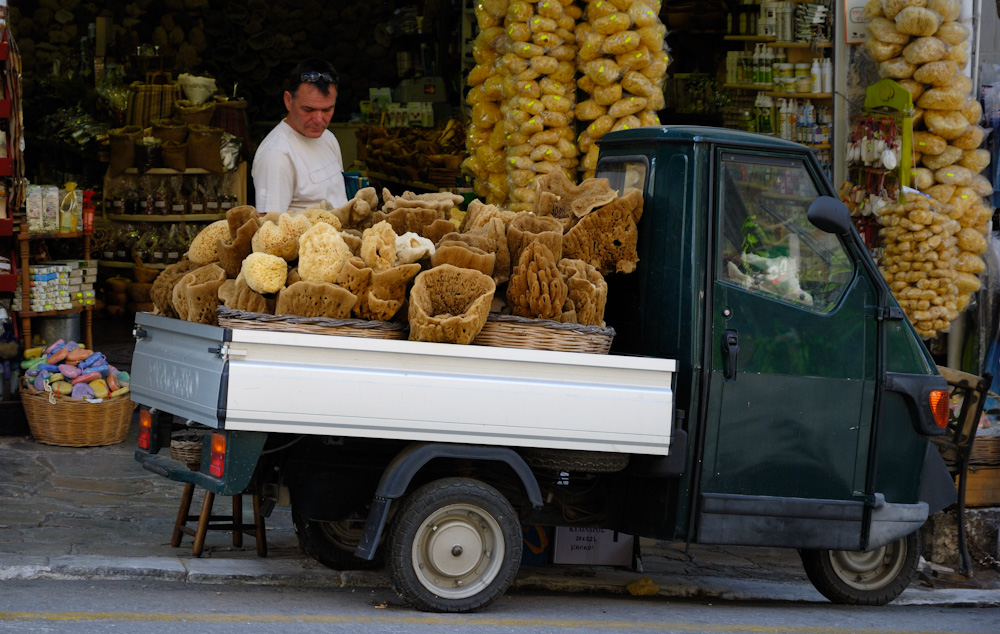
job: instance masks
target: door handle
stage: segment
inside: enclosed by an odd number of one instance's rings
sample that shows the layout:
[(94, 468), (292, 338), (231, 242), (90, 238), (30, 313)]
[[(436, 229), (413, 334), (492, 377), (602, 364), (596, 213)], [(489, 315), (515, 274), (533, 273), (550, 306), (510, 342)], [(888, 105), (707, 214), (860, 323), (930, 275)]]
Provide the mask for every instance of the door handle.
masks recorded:
[(738, 336), (735, 331), (726, 331), (723, 336), (722, 343), (723, 360), (724, 364), (723, 372), (725, 380), (734, 380), (737, 370), (739, 347)]

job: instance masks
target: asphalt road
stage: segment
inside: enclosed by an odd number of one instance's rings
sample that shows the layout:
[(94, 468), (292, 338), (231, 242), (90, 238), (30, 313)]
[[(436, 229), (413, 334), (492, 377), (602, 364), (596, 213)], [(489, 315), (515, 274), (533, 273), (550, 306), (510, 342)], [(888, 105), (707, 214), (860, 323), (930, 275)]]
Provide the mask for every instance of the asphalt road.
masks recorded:
[(362, 633), (439, 633), (487, 634), (617, 632), (706, 633), (719, 634), (750, 632), (769, 634), (911, 634), (949, 632), (996, 634), (1000, 631), (1000, 608), (977, 608), (914, 606), (866, 608), (792, 602), (746, 603), (704, 602), (616, 596), (510, 593), (484, 612), (466, 615), (424, 614), (408, 608), (390, 589), (338, 589), (208, 585), (170, 582), (64, 581), (5, 581), (0, 596), (0, 633), (62, 633), (138, 631), (148, 634), (201, 631), (226, 634), (341, 632)]

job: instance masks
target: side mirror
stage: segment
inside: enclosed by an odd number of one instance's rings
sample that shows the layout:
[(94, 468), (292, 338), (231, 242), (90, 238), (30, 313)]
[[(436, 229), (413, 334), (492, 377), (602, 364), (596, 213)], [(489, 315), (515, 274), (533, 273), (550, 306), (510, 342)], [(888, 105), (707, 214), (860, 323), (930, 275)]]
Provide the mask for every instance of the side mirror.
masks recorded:
[(807, 217), (812, 224), (822, 231), (842, 236), (850, 235), (852, 227), (849, 210), (843, 202), (836, 198), (828, 196), (820, 196), (811, 203), (807, 212)]

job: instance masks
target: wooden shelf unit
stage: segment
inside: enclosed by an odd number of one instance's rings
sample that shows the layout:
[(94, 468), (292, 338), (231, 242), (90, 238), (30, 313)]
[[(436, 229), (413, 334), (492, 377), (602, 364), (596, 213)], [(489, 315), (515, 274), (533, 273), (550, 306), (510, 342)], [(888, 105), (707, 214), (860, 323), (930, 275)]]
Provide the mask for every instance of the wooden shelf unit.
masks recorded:
[(73, 314), (82, 312), (81, 333), (83, 337), (85, 346), (89, 349), (93, 349), (92, 326), (92, 305), (75, 307), (68, 309), (37, 312), (30, 310), (30, 245), (32, 241), (55, 239), (77, 239), (82, 237), (82, 251), (84, 255), (80, 259), (89, 259), (90, 247), (90, 234), (82, 232), (29, 234), (27, 224), (21, 224), (18, 235), (21, 289), (21, 307), (17, 311), (21, 326), (21, 337), (26, 347), (30, 347), (32, 340), (32, 333), (31, 322), (32, 318)]

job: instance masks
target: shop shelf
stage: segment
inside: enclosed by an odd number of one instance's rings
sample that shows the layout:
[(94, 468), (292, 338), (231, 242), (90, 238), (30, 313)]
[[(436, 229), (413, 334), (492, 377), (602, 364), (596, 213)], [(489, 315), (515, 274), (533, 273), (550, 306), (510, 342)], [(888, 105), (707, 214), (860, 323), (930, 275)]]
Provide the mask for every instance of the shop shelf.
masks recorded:
[[(142, 172), (143, 175), (201, 175), (214, 173), (208, 170), (200, 168), (188, 168), (184, 172), (168, 168), (153, 168), (145, 172)], [(124, 173), (129, 174), (140, 174), (139, 170), (134, 167), (124, 169)]]
[(19, 317), (23, 318), (40, 317), (72, 314), (79, 313), (92, 308), (91, 306), (81, 307), (80, 306), (68, 309), (37, 312), (29, 311), (16, 311)]
[(0, 158), (0, 176), (8, 176), (12, 175), (13, 171), (13, 163), (12, 159), (8, 158)]
[(727, 83), (722, 86), (727, 89), (742, 90), (752, 90), (768, 92), (772, 90), (772, 84), (762, 85), (758, 85), (746, 83)]
[(0, 41), (0, 61), (8, 60), (9, 48), (9, 43), (5, 39), (2, 41)]
[(11, 114), (11, 103), (9, 99), (2, 99), (0, 102), (0, 118), (9, 118)]
[(0, 236), (9, 236), (13, 235), (13, 229), (14, 225), (13, 218), (0, 218)]
[(0, 292), (14, 292), (17, 287), (17, 273), (11, 273), (9, 274), (0, 274)]
[(225, 213), (218, 214), (187, 214), (165, 215), (129, 214), (109, 214), (108, 218), (112, 220), (132, 222), (212, 222), (227, 218)]
[(18, 233), (18, 240), (32, 240), (57, 239), (78, 238), (84, 236), (84, 232), (50, 233), (30, 233), (22, 231)]
[(742, 35), (726, 35), (723, 39), (727, 41), (761, 42), (773, 42), (777, 39), (773, 36)]
[[(130, 269), (133, 268), (137, 265), (132, 262), (123, 262), (117, 261), (99, 260), (97, 264), (101, 267)], [(158, 264), (150, 263), (142, 265), (146, 268), (160, 270), (164, 269), (169, 265), (163, 264)]]
[(768, 96), (780, 98), (820, 99), (829, 99), (833, 97), (832, 93), (810, 93), (788, 92), (767, 92)]
[(797, 41), (793, 42), (770, 42), (767, 44), (769, 47), (780, 48), (828, 48), (832, 47), (832, 43), (828, 42), (821, 42), (817, 43), (807, 42), (801, 42)]

